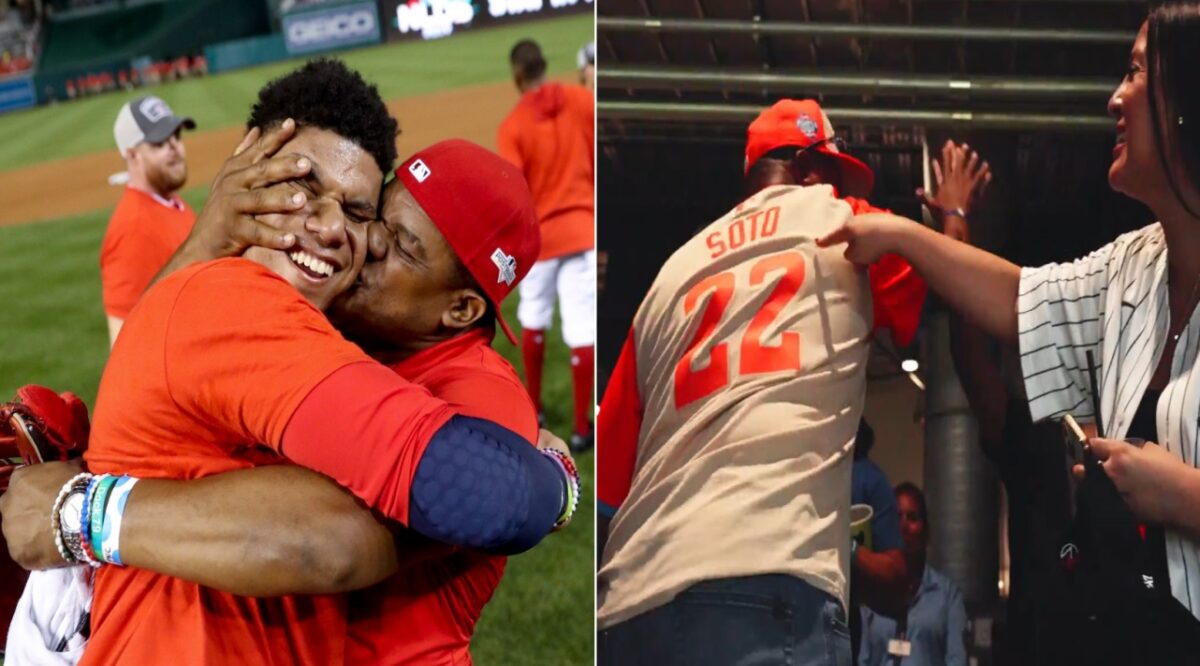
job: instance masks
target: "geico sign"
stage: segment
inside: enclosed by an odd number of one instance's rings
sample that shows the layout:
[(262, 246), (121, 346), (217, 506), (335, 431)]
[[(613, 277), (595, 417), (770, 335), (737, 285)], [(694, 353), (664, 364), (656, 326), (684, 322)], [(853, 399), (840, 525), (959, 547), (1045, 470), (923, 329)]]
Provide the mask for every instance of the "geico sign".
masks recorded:
[(377, 29), (375, 15), (370, 9), (360, 9), (349, 13), (323, 16), (306, 19), (297, 19), (288, 26), (288, 38), (293, 44), (301, 45), (373, 35)]
[(469, 0), (420, 0), (407, 4), (401, 3), (396, 9), (396, 26), (400, 33), (420, 32), (427, 38), (443, 36), (453, 31), (453, 26), (470, 24), (474, 16), (474, 10)]

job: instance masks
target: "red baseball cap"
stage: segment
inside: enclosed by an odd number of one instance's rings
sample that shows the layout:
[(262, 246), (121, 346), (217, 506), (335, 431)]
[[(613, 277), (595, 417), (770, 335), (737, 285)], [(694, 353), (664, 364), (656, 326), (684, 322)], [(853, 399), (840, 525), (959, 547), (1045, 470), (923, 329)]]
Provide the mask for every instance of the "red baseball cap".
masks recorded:
[(875, 178), (871, 169), (861, 161), (839, 150), (834, 142), (835, 132), (828, 118), (816, 101), (809, 99), (799, 100), (783, 99), (761, 113), (749, 126), (744, 167), (746, 171), (759, 159), (774, 149), (783, 147), (810, 148), (834, 158), (842, 174), (842, 195), (866, 198), (873, 188)]
[(501, 315), (500, 304), (524, 277), (537, 259), (540, 251), (540, 231), (533, 197), (521, 171), (497, 154), (466, 140), (452, 139), (437, 143), (414, 154), (396, 170), (396, 175), (446, 239), (451, 248), (494, 305), (500, 326), (513, 344), (517, 344), (517, 339)]

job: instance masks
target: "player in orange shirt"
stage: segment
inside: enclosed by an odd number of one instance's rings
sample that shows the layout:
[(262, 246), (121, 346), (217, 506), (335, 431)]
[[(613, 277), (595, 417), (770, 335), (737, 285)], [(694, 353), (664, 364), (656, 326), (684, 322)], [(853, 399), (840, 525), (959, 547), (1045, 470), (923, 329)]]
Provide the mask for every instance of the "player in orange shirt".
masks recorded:
[(569, 347), (574, 399), (572, 449), (579, 452), (590, 447), (593, 439), (591, 421), (595, 323), (596, 276), (594, 242), (594, 95), (584, 87), (545, 81), (546, 64), (538, 44), (526, 39), (513, 46), (510, 56), (515, 83), (523, 96), (498, 129), (498, 152), (521, 168), (535, 197), (541, 227), (542, 247), (539, 259), (521, 285), (517, 315), (523, 330), (521, 346), (528, 391), (541, 412), (541, 385), (545, 333), (551, 323), (557, 293), (564, 342)]
[(112, 344), (133, 307), (156, 275), (188, 236), (195, 220), (195, 212), (177, 195), (187, 179), (186, 151), (180, 136), (182, 129), (195, 129), (195, 123), (190, 117), (177, 117), (164, 101), (154, 96), (144, 96), (127, 103), (121, 107), (114, 125), (114, 136), (128, 173), (128, 183), (110, 219), (101, 248), (100, 261), (104, 305)]
[[(329, 475), (389, 518), (433, 540), (502, 552), (526, 548), (565, 516), (571, 492), (555, 458), (569, 468), (569, 459), (538, 456), (522, 437), (491, 424), (454, 415), (449, 406), (372, 362), (333, 332), (324, 318), (278, 278), (240, 258), (188, 266), (155, 286), (130, 322), (130, 335), (117, 345), (101, 386), (88, 464), (96, 471), (119, 466), (140, 475), (192, 478), (277, 460), (282, 450), (294, 461)], [(276, 663), (340, 663), (346, 654), (343, 603), (336, 598), (243, 599), (145, 571), (104, 566), (98, 573), (92, 638), (84, 663), (121, 659), (141, 663), (226, 663), (230, 660), (274, 659)], [(350, 259), (361, 255), (366, 238), (359, 229), (346, 236), (344, 219), (368, 213), (372, 164), (361, 144), (387, 146), (374, 162), (387, 164), (394, 126), (378, 120), (385, 112), (375, 93), (353, 100), (343, 85), (318, 86), (358, 113), (374, 114), (379, 133), (352, 141), (320, 127), (373, 126), (345, 112), (301, 119), (301, 129), (284, 149), (303, 153), (311, 169), (302, 181), (305, 209), (280, 223), (297, 244), (290, 253), (259, 248), (246, 253), (287, 277), (314, 304), (322, 304), (355, 276)], [(501, 219), (533, 229), (532, 205), (519, 175), (497, 157), (464, 142), (448, 142), (423, 152), (409, 164), (408, 194), (425, 210), (467, 219)], [(524, 269), (515, 258), (536, 256), (536, 247), (508, 246), (512, 238), (463, 229), (497, 246), (462, 260), (474, 272), (486, 264), (507, 285)], [(432, 320), (470, 324), (486, 311), (503, 287), (452, 289)], [(390, 261), (363, 277), (362, 291), (371, 292), (374, 279), (384, 282), (397, 265)], [(396, 250), (418, 265), (427, 258), (407, 238)], [(320, 111), (337, 105), (314, 93), (305, 101)], [(430, 316), (430, 312), (408, 313), (400, 302), (387, 317)], [(391, 549), (391, 534), (385, 531), (373, 554)], [(316, 574), (327, 590), (347, 580)], [(273, 95), (265, 89), (255, 114)], [(343, 307), (355, 313), (353, 294)], [(258, 119), (270, 127), (280, 119)]]

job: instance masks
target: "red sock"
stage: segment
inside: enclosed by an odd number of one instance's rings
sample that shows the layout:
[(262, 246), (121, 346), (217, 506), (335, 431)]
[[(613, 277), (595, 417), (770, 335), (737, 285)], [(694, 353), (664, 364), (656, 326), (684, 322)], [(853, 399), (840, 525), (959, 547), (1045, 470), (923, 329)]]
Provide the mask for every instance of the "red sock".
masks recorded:
[(592, 395), (594, 375), (594, 346), (572, 348), (570, 358), (574, 399), (574, 432), (582, 435), (588, 432), (591, 425), (592, 403)]
[(541, 392), (542, 374), (545, 345), (545, 334), (544, 330), (524, 329), (522, 333), (521, 346), (527, 389), (538, 412), (542, 412)]

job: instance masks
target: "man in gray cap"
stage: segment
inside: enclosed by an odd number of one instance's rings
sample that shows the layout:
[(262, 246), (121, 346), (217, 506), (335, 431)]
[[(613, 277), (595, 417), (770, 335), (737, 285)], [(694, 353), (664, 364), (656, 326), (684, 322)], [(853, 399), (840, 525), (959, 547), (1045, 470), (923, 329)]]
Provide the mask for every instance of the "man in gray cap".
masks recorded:
[(177, 117), (164, 101), (154, 96), (143, 96), (121, 106), (114, 127), (115, 141), (127, 168), (128, 178), (125, 190), (110, 219), (100, 254), (100, 263), (104, 303), (110, 336), (110, 344), (114, 342), (128, 314), (154, 277), (190, 233), (196, 214), (177, 194), (187, 178), (186, 152), (180, 137), (182, 129), (195, 129), (195, 123), (190, 117)]

